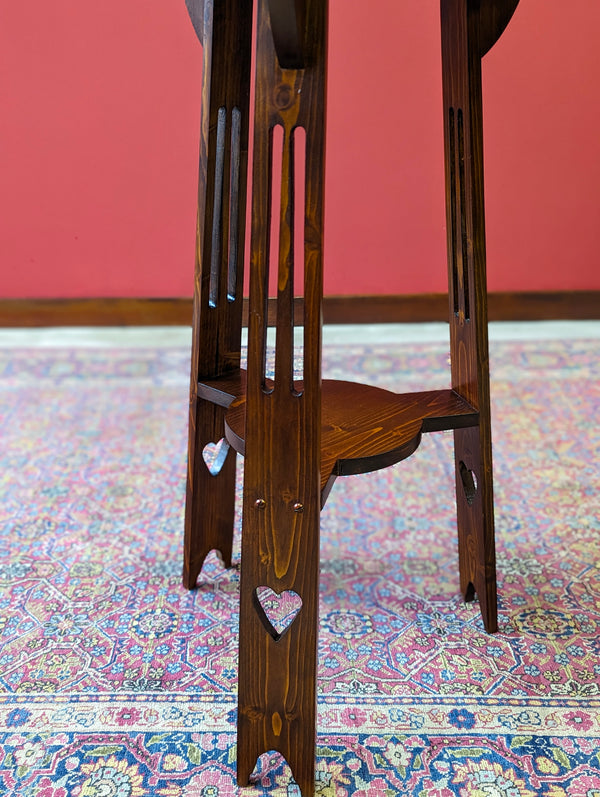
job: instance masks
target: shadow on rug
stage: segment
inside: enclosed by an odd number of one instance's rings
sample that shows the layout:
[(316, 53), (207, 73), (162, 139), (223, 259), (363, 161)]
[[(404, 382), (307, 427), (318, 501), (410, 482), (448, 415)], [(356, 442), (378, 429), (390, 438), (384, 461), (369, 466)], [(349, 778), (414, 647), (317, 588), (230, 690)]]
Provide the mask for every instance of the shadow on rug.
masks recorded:
[[(500, 632), (492, 637), (484, 633), (477, 604), (462, 604), (458, 584), (451, 434), (428, 435), (413, 458), (383, 472), (338, 480), (322, 516), (317, 794), (326, 797), (486, 797), (589, 797), (600, 794), (600, 585), (598, 467), (600, 460), (598, 341), (495, 343), (491, 352)], [(297, 795), (288, 767), (275, 753), (260, 758), (255, 785), (240, 793), (235, 784), (235, 744), (238, 570), (225, 571), (216, 555), (208, 558), (196, 591), (186, 593), (180, 582), (187, 430), (188, 352), (183, 349), (0, 350), (1, 476), (0, 487), (0, 793), (22, 797), (210, 797), (239, 794)], [(399, 391), (447, 387), (447, 355), (442, 345), (330, 348), (325, 351), (326, 376), (370, 382)]]

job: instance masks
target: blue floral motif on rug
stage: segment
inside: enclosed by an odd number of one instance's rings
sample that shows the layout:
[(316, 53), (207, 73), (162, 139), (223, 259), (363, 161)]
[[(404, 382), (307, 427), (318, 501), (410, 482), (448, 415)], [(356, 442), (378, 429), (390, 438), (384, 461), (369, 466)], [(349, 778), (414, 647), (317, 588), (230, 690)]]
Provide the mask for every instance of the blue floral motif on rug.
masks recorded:
[[(492, 396), (500, 632), (485, 634), (476, 603), (462, 604), (458, 588), (452, 435), (428, 435), (413, 457), (386, 471), (338, 480), (322, 514), (318, 721), (316, 794), (325, 797), (598, 797), (600, 793), (600, 458), (598, 340), (499, 342), (492, 347)], [(287, 764), (272, 750), (260, 758), (252, 785), (242, 792), (235, 784), (239, 517), (234, 550), (235, 567), (226, 571), (215, 553), (207, 559), (197, 590), (185, 592), (180, 581), (187, 431), (188, 352), (183, 349), (0, 349), (0, 794), (22, 797), (213, 797), (242, 794), (298, 795)], [(446, 348), (434, 343), (417, 346), (333, 346), (325, 349), (325, 375), (368, 382), (399, 391), (448, 386)]]

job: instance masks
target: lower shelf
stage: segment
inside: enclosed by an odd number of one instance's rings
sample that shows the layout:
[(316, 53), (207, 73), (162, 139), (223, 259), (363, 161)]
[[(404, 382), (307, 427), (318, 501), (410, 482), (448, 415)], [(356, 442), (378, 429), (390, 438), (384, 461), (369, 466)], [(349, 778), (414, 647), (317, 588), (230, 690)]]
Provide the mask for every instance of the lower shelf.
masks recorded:
[[(399, 394), (368, 385), (335, 380), (324, 380), (322, 384), (321, 425), (321, 487), (323, 502), (337, 476), (359, 474), (390, 466), (411, 455), (419, 447), (422, 433), (475, 426), (479, 424), (479, 413), (455, 391), (450, 389)], [(246, 404), (245, 399), (245, 371), (200, 383), (198, 396), (228, 409), (225, 418), (225, 436), (229, 444), (242, 456), (245, 452)]]

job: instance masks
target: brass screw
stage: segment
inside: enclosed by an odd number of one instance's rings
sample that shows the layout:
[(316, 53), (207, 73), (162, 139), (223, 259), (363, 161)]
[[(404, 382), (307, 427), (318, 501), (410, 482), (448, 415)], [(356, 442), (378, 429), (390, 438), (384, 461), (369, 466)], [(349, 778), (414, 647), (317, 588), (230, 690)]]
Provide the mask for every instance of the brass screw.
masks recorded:
[(264, 509), (266, 506), (266, 500), (262, 498), (260, 498), (255, 501), (255, 507), (258, 509)]
[(302, 513), (304, 508), (303, 504), (301, 502), (298, 502), (294, 503), (293, 508), (294, 512), (298, 513)]

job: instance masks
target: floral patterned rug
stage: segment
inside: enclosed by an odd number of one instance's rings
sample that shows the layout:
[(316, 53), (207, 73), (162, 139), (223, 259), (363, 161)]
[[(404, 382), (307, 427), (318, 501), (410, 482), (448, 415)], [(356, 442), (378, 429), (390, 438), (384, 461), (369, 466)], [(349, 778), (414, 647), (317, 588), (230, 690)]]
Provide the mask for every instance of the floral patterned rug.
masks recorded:
[[(339, 479), (322, 514), (321, 611), (316, 794), (325, 797), (599, 797), (600, 788), (600, 392), (598, 340), (496, 342), (491, 350), (500, 631), (491, 637), (483, 631), (477, 603), (464, 605), (459, 596), (453, 494), (452, 435), (427, 435), (415, 455), (397, 466), (368, 476)], [(299, 794), (286, 763), (274, 752), (260, 758), (252, 787), (240, 793), (235, 783), (236, 650), (238, 569), (224, 570), (216, 554), (208, 558), (197, 591), (185, 592), (180, 581), (187, 434), (188, 350), (174, 349), (0, 349), (0, 794), (22, 797), (214, 797), (234, 794), (288, 796)], [(447, 351), (441, 344), (327, 347), (325, 375), (371, 382), (400, 391), (448, 386)]]

